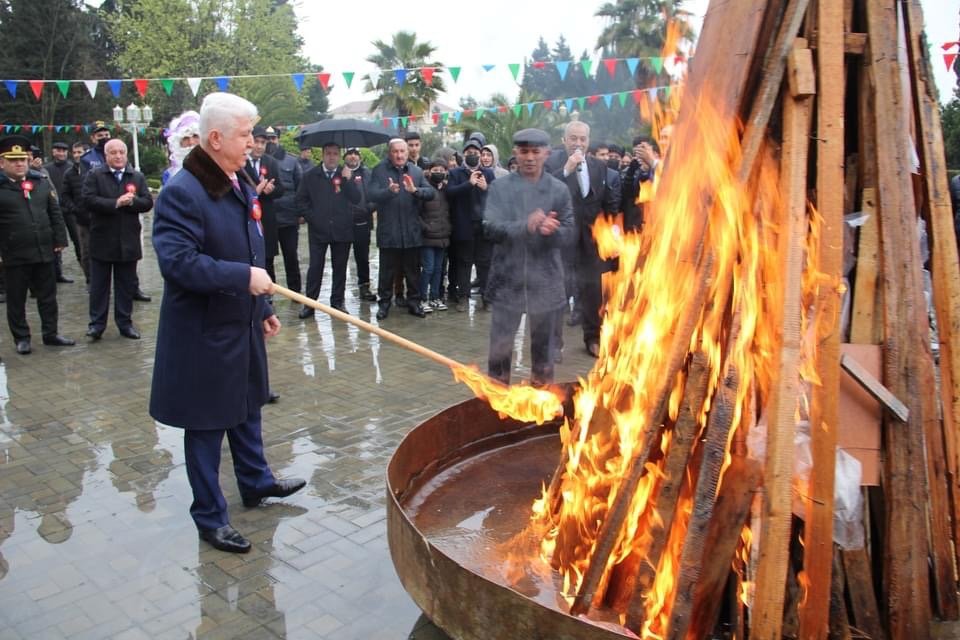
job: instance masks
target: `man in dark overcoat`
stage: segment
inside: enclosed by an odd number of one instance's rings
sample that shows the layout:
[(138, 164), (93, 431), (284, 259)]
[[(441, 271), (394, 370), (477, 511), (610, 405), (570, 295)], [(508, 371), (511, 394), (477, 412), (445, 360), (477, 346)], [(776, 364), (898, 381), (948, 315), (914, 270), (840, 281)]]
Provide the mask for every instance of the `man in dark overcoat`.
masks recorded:
[(226, 434), (243, 505), (255, 508), (266, 497), (286, 497), (305, 486), (304, 479), (275, 479), (264, 454), (261, 427), (261, 409), (269, 396), (266, 339), (277, 334), (281, 325), (266, 297), (274, 286), (266, 271), (261, 206), (255, 186), (243, 170), (252, 141), (252, 129), (258, 113), (254, 104), (227, 92), (207, 95), (200, 109), (200, 144), (186, 158), (182, 168), (161, 191), (155, 211), (153, 242), (164, 281), (149, 412), (158, 422), (185, 429), (184, 446), (187, 473), (194, 499), (190, 511), (201, 538), (222, 551), (246, 553), (251, 543), (230, 525), (226, 502), (219, 484), (220, 447)]
[(509, 384), (514, 341), (522, 315), (527, 313), (531, 339), (531, 383), (546, 384), (553, 382), (555, 329), (560, 317), (559, 310), (566, 302), (561, 251), (575, 240), (575, 224), (570, 195), (564, 184), (543, 170), (549, 153), (549, 135), (539, 129), (525, 129), (515, 133), (513, 154), (518, 162), (518, 172), (496, 179), (490, 186), (484, 214), (484, 228), (493, 245), (493, 250), (486, 294), (493, 304), (490, 333), (488, 372), (491, 377)]
[[(354, 218), (351, 205), (361, 205), (362, 193), (354, 178), (352, 170), (340, 164), (340, 147), (334, 143), (323, 145), (323, 159), (321, 164), (311, 169), (304, 175), (297, 193), (297, 207), (307, 223), (309, 247), (309, 263), (306, 282), (306, 295), (314, 300), (319, 298), (327, 251), (331, 251), (332, 279), (329, 302), (332, 307), (345, 312), (344, 304), (347, 266), (350, 249), (354, 236)], [(313, 308), (304, 305), (298, 316), (302, 319), (312, 317), (315, 313)]]
[(270, 132), (267, 127), (257, 126), (253, 130), (254, 142), (245, 165), (245, 170), (255, 185), (262, 210), (262, 218), (261, 223), (263, 228), (266, 254), (266, 270), (272, 281), (276, 281), (274, 261), (279, 252), (279, 231), (275, 203), (285, 193), (280, 173), (280, 166), (276, 159), (266, 152)]
[(0, 251), (5, 271), (7, 294), (7, 320), (19, 354), (26, 355), (32, 351), (30, 329), (27, 323), (25, 307), (29, 289), (36, 294), (44, 344), (55, 346), (70, 346), (75, 342), (58, 334), (58, 306), (56, 296), (56, 278), (53, 265), (54, 255), (67, 245), (67, 236), (56, 194), (45, 175), (29, 168), (29, 140), (20, 136), (10, 136), (0, 141), (0, 166), (4, 174), (0, 177)]
[(127, 162), (127, 147), (121, 139), (112, 139), (105, 144), (106, 163), (90, 171), (84, 179), (82, 191), (83, 202), (91, 216), (90, 237), (90, 263), (91, 277), (89, 303), (89, 323), (86, 335), (95, 341), (100, 339), (106, 327), (109, 309), (111, 278), (114, 286), (114, 319), (121, 335), (130, 339), (140, 339), (140, 334), (132, 322), (133, 301), (138, 287), (136, 270), (138, 261), (142, 258), (140, 215), (153, 207), (153, 199), (143, 174), (132, 169)]

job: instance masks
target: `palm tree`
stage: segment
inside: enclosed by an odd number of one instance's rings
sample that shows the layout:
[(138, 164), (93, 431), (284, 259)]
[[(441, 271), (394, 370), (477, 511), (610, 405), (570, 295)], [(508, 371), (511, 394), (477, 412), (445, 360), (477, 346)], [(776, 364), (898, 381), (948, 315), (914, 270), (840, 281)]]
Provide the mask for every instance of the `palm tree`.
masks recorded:
[[(442, 63), (428, 60), (436, 48), (428, 42), (417, 42), (415, 33), (402, 31), (394, 33), (389, 44), (381, 40), (372, 42), (377, 52), (367, 57), (367, 61), (376, 65), (381, 71), (374, 84), (369, 74), (363, 77), (366, 82), (365, 90), (379, 93), (371, 106), (370, 113), (381, 109), (384, 115), (401, 117), (428, 114), (439, 93), (445, 89), (442, 79), (438, 74), (444, 68)], [(397, 82), (396, 73), (398, 69), (406, 70), (406, 78), (402, 85)], [(433, 69), (434, 74), (428, 83), (423, 69)]]
[[(597, 10), (595, 15), (610, 20), (598, 38), (596, 48), (605, 50), (617, 57), (642, 57), (658, 55), (664, 44), (667, 21), (689, 16), (689, 12), (679, 8), (680, 3), (676, 0), (615, 0), (604, 4)], [(692, 30), (688, 25), (681, 27), (681, 36), (689, 41), (694, 35)]]
[[(489, 109), (496, 109), (495, 114), (486, 109), (479, 119), (476, 115), (464, 116), (459, 123), (451, 126), (452, 129), (463, 133), (465, 138), (473, 132), (480, 132), (484, 134), (487, 143), (495, 144), (500, 152), (501, 162), (504, 166), (513, 146), (513, 136), (517, 131), (528, 128), (541, 128), (549, 133), (557, 128), (562, 119), (556, 111), (546, 111), (542, 104), (538, 104), (531, 113), (526, 107), (527, 103), (541, 101), (540, 97), (522, 89), (516, 101), (509, 100), (502, 94), (496, 94), (491, 97)], [(513, 103), (522, 105), (517, 114), (512, 107)]]

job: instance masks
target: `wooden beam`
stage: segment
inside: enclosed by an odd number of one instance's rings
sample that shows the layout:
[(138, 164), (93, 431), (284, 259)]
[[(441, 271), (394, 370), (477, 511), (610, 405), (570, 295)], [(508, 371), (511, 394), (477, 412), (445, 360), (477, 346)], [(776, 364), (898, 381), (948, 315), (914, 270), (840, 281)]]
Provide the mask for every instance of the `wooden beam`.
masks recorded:
[(960, 553), (960, 486), (960, 463), (958, 459), (957, 430), (960, 426), (960, 347), (954, 342), (960, 334), (960, 270), (947, 177), (939, 104), (933, 80), (931, 65), (922, 32), (922, 9), (916, 0), (907, 3), (907, 45), (911, 55), (915, 107), (920, 133), (918, 140), (924, 191), (927, 206), (924, 211), (930, 243), (933, 297), (939, 335), (940, 354), (941, 402), (943, 417), (943, 435), (949, 483), (952, 495), (952, 514), (955, 549)]
[[(872, 187), (863, 188), (861, 199), (861, 211), (868, 218), (860, 227), (851, 321), (850, 342), (858, 344), (879, 344), (881, 340), (881, 325), (878, 307), (877, 285), (879, 270), (879, 226), (876, 209), (876, 190)], [(874, 163), (872, 157), (867, 162)]]
[(905, 425), (894, 424), (887, 418), (884, 433), (885, 546), (883, 556), (883, 607), (888, 617), (888, 630), (893, 640), (910, 640), (929, 637), (930, 608), (926, 538), (917, 533), (918, 524), (926, 521), (924, 486), (925, 468), (919, 381), (915, 358), (916, 309), (922, 291), (915, 279), (919, 264), (917, 243), (903, 240), (916, 238), (916, 216), (909, 168), (911, 164), (911, 143), (907, 124), (903, 116), (906, 100), (897, 61), (897, 0), (866, 0), (868, 32), (870, 36), (868, 57), (876, 88), (875, 103), (873, 111), (876, 140), (877, 187), (882, 264), (881, 275), (884, 316), (884, 383), (897, 396), (904, 399), (910, 410), (910, 421)]
[(844, 371), (866, 391), (901, 422), (906, 423), (909, 417), (909, 409), (897, 398), (878, 380), (872, 375), (853, 358), (846, 354), (842, 354), (840, 364)]
[(751, 618), (751, 638), (780, 640), (790, 540), (793, 461), (796, 414), (800, 383), (799, 372), (801, 342), (800, 321), (801, 282), (808, 223), (806, 211), (807, 164), (813, 101), (808, 97), (785, 98), (783, 104), (783, 142), (781, 158), (781, 192), (784, 196), (784, 216), (778, 241), (778, 254), (782, 259), (783, 298), (770, 306), (782, 315), (771, 318), (773, 325), (781, 327), (781, 345), (773, 366), (778, 373), (769, 404), (764, 488), (759, 546), (760, 552), (754, 603)]
[(845, 571), (847, 590), (850, 596), (853, 625), (874, 640), (885, 640), (887, 636), (882, 626), (873, 585), (872, 573), (870, 567), (870, 561), (865, 548), (846, 551), (840, 551)]
[(818, 79), (816, 153), (817, 163), (817, 210), (822, 219), (819, 243), (819, 263), (816, 268), (828, 279), (818, 289), (814, 309), (817, 345), (817, 372), (821, 383), (813, 387), (810, 414), (812, 466), (808, 496), (805, 502), (804, 555), (804, 571), (809, 582), (807, 596), (800, 610), (800, 637), (826, 640), (829, 631), (833, 554), (833, 523), (834, 479), (839, 412), (838, 407), (839, 394), (843, 248), (844, 224), (843, 196), (845, 180), (844, 169), (844, 85), (845, 73), (843, 47), (843, 4), (832, 0), (817, 0), (817, 75)]
[(844, 33), (844, 53), (850, 55), (862, 55), (865, 53), (867, 42), (867, 33)]
[(851, 640), (850, 626), (844, 596), (845, 575), (839, 554), (839, 549), (835, 549), (833, 556), (832, 583), (830, 597), (830, 606), (829, 633), (831, 640)]

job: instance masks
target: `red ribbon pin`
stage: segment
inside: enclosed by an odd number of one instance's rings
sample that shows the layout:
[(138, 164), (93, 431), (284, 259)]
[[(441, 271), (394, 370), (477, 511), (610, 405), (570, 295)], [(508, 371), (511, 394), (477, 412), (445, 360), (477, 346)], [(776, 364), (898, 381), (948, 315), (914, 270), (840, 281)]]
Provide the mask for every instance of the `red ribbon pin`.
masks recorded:
[(341, 189), (341, 178), (338, 176), (333, 178), (333, 182), (334, 188), (335, 193), (340, 193)]
[(24, 197), (27, 201), (31, 199), (31, 193), (34, 188), (34, 184), (28, 180), (24, 180), (21, 185), (23, 192)]
[(137, 190), (136, 186), (132, 183), (128, 183), (125, 188), (126, 192), (131, 194), (135, 194)]

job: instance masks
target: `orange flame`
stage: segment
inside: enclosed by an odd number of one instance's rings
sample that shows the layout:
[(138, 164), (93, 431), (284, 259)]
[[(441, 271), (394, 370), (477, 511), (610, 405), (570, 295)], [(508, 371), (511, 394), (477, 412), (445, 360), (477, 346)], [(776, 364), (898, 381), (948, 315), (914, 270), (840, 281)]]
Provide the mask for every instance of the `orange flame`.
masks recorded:
[(451, 367), (456, 380), (464, 383), (473, 391), (476, 396), (487, 401), (498, 413), (501, 419), (509, 417), (522, 422), (532, 422), (541, 425), (563, 414), (563, 392), (558, 388), (540, 388), (522, 384), (518, 385), (508, 386), (498, 382), (481, 373), (476, 367), (457, 365)]

